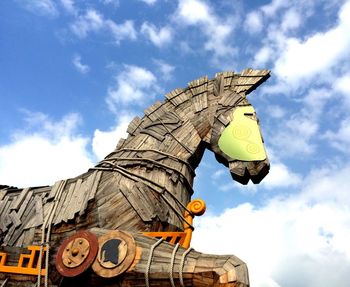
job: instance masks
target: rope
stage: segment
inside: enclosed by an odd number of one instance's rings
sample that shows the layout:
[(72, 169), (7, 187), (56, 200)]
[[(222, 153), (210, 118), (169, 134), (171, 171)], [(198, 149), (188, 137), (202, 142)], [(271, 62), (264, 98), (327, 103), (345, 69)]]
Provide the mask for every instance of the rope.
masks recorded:
[(172, 130), (171, 132), (159, 117), (158, 118), (158, 119), (160, 122), (164, 127), (167, 131), (174, 139), (176, 141), (177, 141), (191, 156), (193, 152), (190, 149), (177, 139), (177, 138), (172, 132)]
[[(187, 209), (173, 194), (164, 187), (152, 181), (147, 178), (140, 175), (134, 174), (122, 167), (116, 165), (110, 164), (114, 166), (111, 168), (98, 167), (90, 168), (96, 170), (110, 171), (114, 171), (114, 170), (127, 177), (128, 178), (137, 182), (139, 181), (132, 177), (136, 177), (140, 179), (150, 188), (154, 191), (158, 193), (163, 199), (173, 210), (177, 216), (187, 224), (189, 225), (192, 230), (194, 230), (194, 228), (186, 219), (172, 204), (164, 195), (163, 193), (164, 191), (168, 193), (174, 200), (176, 203), (181, 205), (187, 211), (191, 214), (193, 213)], [(156, 186), (161, 189), (162, 189), (162, 191), (158, 191), (153, 187), (149, 184), (152, 184)]]
[(170, 282), (172, 287), (176, 287), (174, 282), (173, 273), (175, 258), (176, 253), (180, 245), (178, 244), (180, 243), (177, 243), (173, 250), (171, 260), (169, 274)]
[(151, 246), (150, 252), (146, 268), (145, 277), (145, 283), (146, 287), (149, 287), (149, 273), (152, 260), (154, 250), (158, 245), (162, 243), (163, 239), (164, 238), (160, 238), (158, 241)]
[(114, 151), (107, 156), (106, 158), (108, 159), (108, 157), (113, 155), (114, 154), (125, 151), (145, 152), (151, 151), (168, 157), (181, 162), (187, 166), (193, 175), (195, 175), (195, 172), (190, 164), (186, 161), (169, 153), (150, 148), (148, 149), (144, 149), (126, 148), (121, 148), (121, 149)]
[(5, 287), (6, 286), (9, 279), (9, 277), (6, 277), (4, 281), (2, 282), (1, 287)]
[(189, 186), (192, 191), (192, 187), (186, 176), (179, 170), (175, 168), (173, 168), (149, 158), (139, 158), (121, 157), (111, 157), (109, 158), (101, 161), (98, 165), (106, 163), (115, 165), (115, 163), (111, 163), (110, 160), (135, 161), (140, 161), (138, 162), (147, 161), (152, 163), (155, 165), (157, 165), (165, 169), (169, 169), (181, 175), (184, 180), (188, 188)]
[(183, 269), (185, 261), (186, 256), (194, 249), (192, 248), (190, 248), (186, 250), (183, 254), (180, 262), (179, 271), (179, 278), (181, 287), (185, 287), (183, 279)]
[[(41, 287), (41, 281), (42, 261), (44, 245), (46, 248), (45, 267), (46, 271), (45, 275), (45, 279), (44, 283), (46, 287), (48, 286), (49, 252), (49, 242), (51, 230), (52, 221), (57, 208), (58, 204), (67, 181), (68, 180), (63, 180), (65, 181), (61, 181), (59, 187), (47, 216), (42, 226), (42, 232), (39, 256), (38, 265), (37, 287)], [(46, 242), (45, 239), (45, 232), (47, 225), (48, 227), (48, 231), (46, 235)]]

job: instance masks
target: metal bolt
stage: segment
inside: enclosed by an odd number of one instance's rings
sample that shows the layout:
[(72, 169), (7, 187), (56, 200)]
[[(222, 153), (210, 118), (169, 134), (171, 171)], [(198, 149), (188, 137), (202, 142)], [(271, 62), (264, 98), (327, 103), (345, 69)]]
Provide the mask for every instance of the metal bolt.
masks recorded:
[(74, 256), (77, 256), (79, 252), (79, 249), (78, 248), (74, 248), (71, 253), (73, 257)]

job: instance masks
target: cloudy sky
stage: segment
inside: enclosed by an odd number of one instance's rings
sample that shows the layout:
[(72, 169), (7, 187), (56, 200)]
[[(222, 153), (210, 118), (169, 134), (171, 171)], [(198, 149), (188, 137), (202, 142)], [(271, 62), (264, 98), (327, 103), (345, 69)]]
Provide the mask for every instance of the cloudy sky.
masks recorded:
[(260, 185), (241, 186), (232, 181), (227, 170), (216, 161), (208, 151), (196, 173), (195, 195), (207, 201), (208, 211), (203, 217), (197, 219), (193, 245), (197, 250), (214, 253), (235, 254), (248, 263), (252, 287), (348, 287), (350, 280), (350, 147), (350, 1), (338, 0), (249, 1), (237, 0), (210, 1), (200, 0), (119, 0), (82, 1), (78, 0), (7, 0), (0, 3), (0, 183), (22, 187), (52, 184), (57, 180), (75, 176), (85, 171), (112, 150), (133, 116), (142, 114), (143, 109), (172, 89), (185, 86), (190, 81), (204, 75), (211, 77), (218, 71), (229, 70), (239, 71), (248, 67), (270, 69), (273, 76), (249, 97), (257, 110), (271, 163), (271, 172)]

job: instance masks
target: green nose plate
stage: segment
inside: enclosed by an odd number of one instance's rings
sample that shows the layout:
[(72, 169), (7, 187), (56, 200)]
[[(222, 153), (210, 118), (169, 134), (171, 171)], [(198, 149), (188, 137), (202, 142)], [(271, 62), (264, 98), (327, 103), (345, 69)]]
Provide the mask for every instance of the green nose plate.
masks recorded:
[(231, 158), (234, 159), (246, 161), (258, 161), (266, 159), (266, 154), (257, 120), (254, 119), (255, 111), (252, 106), (244, 106), (242, 107), (237, 107), (233, 113), (233, 119), (220, 136), (218, 144), (221, 151)]

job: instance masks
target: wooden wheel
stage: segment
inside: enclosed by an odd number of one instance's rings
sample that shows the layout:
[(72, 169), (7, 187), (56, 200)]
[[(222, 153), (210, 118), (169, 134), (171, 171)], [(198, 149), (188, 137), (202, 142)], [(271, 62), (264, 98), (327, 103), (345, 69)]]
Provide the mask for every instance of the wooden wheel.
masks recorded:
[(62, 276), (69, 277), (73, 277), (78, 275), (82, 273), (90, 267), (94, 260), (97, 254), (98, 248), (98, 243), (97, 239), (95, 235), (88, 231), (80, 231), (75, 234), (71, 236), (64, 240), (59, 249), (56, 256), (56, 267), (58, 271)]
[(131, 235), (125, 232), (115, 230), (108, 233), (98, 238), (98, 242), (99, 246), (98, 254), (92, 266), (95, 273), (102, 277), (107, 278), (115, 277), (124, 272), (129, 268), (134, 260), (136, 251), (136, 247), (134, 239)]

